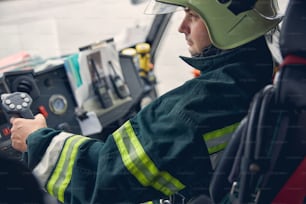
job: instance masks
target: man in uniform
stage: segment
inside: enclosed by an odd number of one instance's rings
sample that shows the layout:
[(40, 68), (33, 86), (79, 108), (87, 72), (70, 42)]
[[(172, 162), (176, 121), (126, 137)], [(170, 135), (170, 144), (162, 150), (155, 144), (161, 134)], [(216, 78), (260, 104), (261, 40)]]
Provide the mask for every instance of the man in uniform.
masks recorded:
[(278, 24), (280, 19), (277, 15), (274, 0), (159, 0), (152, 7), (164, 2), (169, 6), (179, 6), (185, 9), (185, 16), (178, 30), (184, 34), (192, 57), (182, 57), (185, 62), (202, 71), (200, 76), (188, 81), (181, 86), (161, 96), (143, 109), (134, 117), (127, 121), (117, 130), (110, 135), (105, 142), (74, 134), (47, 128), (46, 121), (41, 114), (36, 115), (35, 120), (16, 118), (11, 119), (12, 126), (11, 130), (13, 147), (28, 154), (28, 164), (48, 192), (62, 202), (67, 203), (137, 203), (164, 198), (178, 193), (187, 201), (201, 194), (207, 194), (211, 175), (230, 137), (242, 118), (246, 115), (251, 99), (255, 93), (271, 82), (273, 66), (272, 57), (266, 44), (264, 35)]

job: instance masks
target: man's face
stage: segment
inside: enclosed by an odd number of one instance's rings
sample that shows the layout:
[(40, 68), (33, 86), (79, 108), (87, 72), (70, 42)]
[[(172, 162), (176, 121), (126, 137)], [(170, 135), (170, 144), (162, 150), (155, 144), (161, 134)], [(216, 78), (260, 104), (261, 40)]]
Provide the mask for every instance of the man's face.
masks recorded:
[(189, 9), (185, 9), (185, 16), (181, 24), (178, 29), (178, 31), (185, 34), (185, 38), (187, 42), (189, 51), (190, 52), (192, 56), (194, 56), (201, 53), (202, 52), (204, 48), (208, 47), (211, 43), (206, 26), (202, 18), (195, 12)]

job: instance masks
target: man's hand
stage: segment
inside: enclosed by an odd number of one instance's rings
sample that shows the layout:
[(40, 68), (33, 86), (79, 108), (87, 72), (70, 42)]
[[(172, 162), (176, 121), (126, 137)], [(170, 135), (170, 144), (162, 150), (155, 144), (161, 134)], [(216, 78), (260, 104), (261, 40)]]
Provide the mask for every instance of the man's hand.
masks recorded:
[(15, 118), (11, 118), (10, 121), (12, 125), (11, 132), (11, 139), (13, 148), (19, 151), (23, 152), (27, 151), (27, 146), (26, 141), (28, 136), (35, 131), (41, 128), (43, 128), (47, 127), (46, 121), (43, 115), (41, 114), (37, 114), (34, 119)]

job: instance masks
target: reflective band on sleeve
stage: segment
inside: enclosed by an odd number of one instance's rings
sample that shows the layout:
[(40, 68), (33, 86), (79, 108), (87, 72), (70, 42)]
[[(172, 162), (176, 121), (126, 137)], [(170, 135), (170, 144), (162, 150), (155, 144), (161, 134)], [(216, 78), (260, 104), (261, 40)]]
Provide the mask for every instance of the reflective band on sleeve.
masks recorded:
[(239, 123), (236, 123), (229, 126), (223, 127), (225, 128), (220, 129), (207, 133), (203, 135), (203, 138), (207, 146), (207, 147), (209, 154), (213, 154), (223, 150), (226, 146), (231, 137), (232, 134), (236, 129), (238, 127)]
[(47, 184), (46, 188), (49, 193), (54, 196), (60, 201), (64, 203), (64, 193), (71, 180), (73, 168), (80, 145), (84, 143), (86, 141), (90, 139), (82, 136), (76, 135), (75, 136), (69, 137), (66, 141), (63, 148), (61, 153), (57, 164), (52, 175), (51, 176)]
[(185, 187), (180, 181), (172, 176), (167, 172), (158, 170), (158, 169), (150, 158), (146, 153), (143, 148), (140, 142), (135, 134), (130, 122), (128, 121), (119, 129), (112, 134), (119, 150), (123, 162), (126, 167), (130, 172), (143, 186), (151, 186), (157, 190), (168, 196), (173, 194), (181, 190)]
[(149, 202), (141, 203), (142, 204), (153, 204), (153, 201), (147, 201)]
[(50, 177), (52, 170), (53, 170), (56, 163), (57, 162), (66, 139), (74, 135), (74, 134), (63, 132), (61, 132), (61, 133), (54, 137), (48, 147), (42, 159), (38, 165), (34, 168), (33, 173), (38, 179), (42, 186), (45, 186), (48, 178)]

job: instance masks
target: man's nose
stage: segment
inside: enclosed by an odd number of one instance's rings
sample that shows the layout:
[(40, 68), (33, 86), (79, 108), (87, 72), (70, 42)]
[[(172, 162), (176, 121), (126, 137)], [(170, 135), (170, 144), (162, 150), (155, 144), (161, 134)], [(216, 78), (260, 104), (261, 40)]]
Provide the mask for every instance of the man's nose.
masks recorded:
[(183, 20), (178, 28), (178, 32), (187, 34), (189, 30), (189, 28), (185, 19), (183, 19)]

